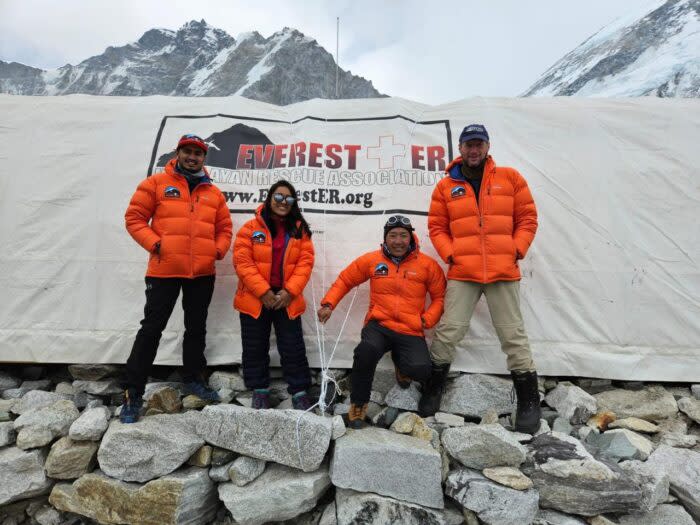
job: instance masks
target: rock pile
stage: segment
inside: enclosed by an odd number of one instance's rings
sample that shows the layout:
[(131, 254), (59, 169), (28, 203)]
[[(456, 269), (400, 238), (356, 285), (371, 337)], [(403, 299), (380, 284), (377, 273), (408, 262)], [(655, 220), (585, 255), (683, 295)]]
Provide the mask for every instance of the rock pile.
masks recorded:
[(209, 381), (227, 403), (205, 406), (197, 399), (183, 398), (182, 384), (174, 377), (148, 384), (143, 418), (133, 425), (119, 423), (118, 367), (110, 365), (72, 365), (66, 368), (5, 366), (0, 373), (0, 525), (138, 524), (251, 525), (280, 522), (290, 525), (401, 524), (431, 525), (486, 524), (700, 524), (700, 385), (648, 385), (605, 380), (548, 378), (541, 382), (544, 420), (534, 436), (513, 432), (510, 423), (512, 404), (509, 380), (482, 374), (452, 374), (439, 414), (425, 419), (414, 413), (420, 392), (416, 385), (404, 391), (394, 384), (393, 371), (378, 370), (374, 381), (370, 416), (376, 425), (360, 430), (346, 429), (340, 414), (348, 411), (348, 371), (332, 371), (339, 388), (327, 414), (291, 410), (282, 382), (274, 379), (275, 409), (251, 410), (241, 375), (235, 370), (216, 370)]

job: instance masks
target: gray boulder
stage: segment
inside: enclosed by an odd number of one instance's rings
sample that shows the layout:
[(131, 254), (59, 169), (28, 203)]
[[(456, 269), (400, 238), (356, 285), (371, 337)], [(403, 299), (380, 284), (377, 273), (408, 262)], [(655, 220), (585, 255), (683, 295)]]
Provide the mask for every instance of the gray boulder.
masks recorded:
[(619, 520), (619, 525), (695, 525), (693, 518), (685, 511), (683, 507), (679, 505), (661, 504), (651, 511), (644, 514), (636, 514), (620, 516)]
[(89, 441), (78, 441), (74, 442), (68, 437), (63, 437), (53, 444), (46, 460), (45, 468), (47, 475), (55, 479), (76, 479), (85, 474), (92, 471), (94, 467), (98, 445), (97, 443)]
[(76, 441), (99, 441), (107, 430), (111, 416), (109, 409), (103, 406), (86, 409), (72, 424), (69, 430), (69, 434), (70, 438)]
[(42, 408), (27, 410), (14, 421), (14, 429), (18, 431), (16, 441), (18, 447), (24, 449), (40, 447), (46, 445), (58, 437), (67, 435), (71, 424), (78, 418), (79, 414), (78, 410), (72, 401), (62, 400)]
[(441, 456), (427, 441), (378, 428), (367, 428), (359, 431), (349, 431), (336, 441), (330, 471), (333, 484), (338, 487), (351, 489), (362, 492), (372, 492), (420, 505), (436, 508), (443, 508), (443, 497), (441, 487)]
[(408, 411), (417, 411), (421, 394), (415, 383), (411, 383), (408, 389), (401, 389), (398, 385), (394, 385), (384, 398), (384, 402), (387, 406)]
[(515, 406), (511, 403), (511, 396), (512, 382), (506, 379), (488, 375), (478, 374), (462, 374), (448, 385), (441, 402), (440, 411), (456, 414), (473, 418), (479, 418), (492, 408), (500, 415), (510, 413)]
[(695, 384), (691, 386), (691, 391), (694, 398), (700, 400), (700, 384)]
[(338, 525), (387, 525), (391, 524), (402, 525), (446, 525), (446, 520), (442, 511), (429, 508), (372, 493), (358, 492), (347, 489), (337, 488), (336, 493), (335, 504)]
[(596, 399), (591, 395), (582, 389), (574, 385), (567, 382), (561, 382), (552, 390), (546, 395), (545, 400), (548, 405), (556, 410), (560, 415), (572, 424), (584, 424), (590, 417), (596, 413), (597, 407)]
[(591, 444), (598, 450), (598, 454), (613, 461), (618, 461), (628, 459), (632, 459), (647, 460), (653, 449), (653, 444), (645, 437), (630, 430), (624, 429), (613, 429), (600, 434), (590, 433), (586, 439), (586, 442)]
[(642, 494), (639, 504), (639, 511), (644, 512), (649, 512), (668, 499), (670, 483), (669, 476), (662, 470), (657, 469), (645, 462), (634, 460), (621, 462), (619, 466), (626, 475), (630, 477), (641, 488)]
[(280, 521), (293, 518), (315, 507), (319, 499), (331, 485), (327, 466), (322, 466), (314, 472), (303, 472), (280, 464), (271, 464), (259, 478), (244, 487), (240, 487), (232, 483), (221, 483), (218, 488), (219, 497), (239, 525), (260, 525), (272, 521)]
[(236, 486), (245, 486), (259, 477), (265, 471), (266, 461), (246, 456), (240, 456), (232, 463), (228, 471), (229, 478)]
[(241, 454), (298, 468), (307, 472), (316, 470), (322, 462), (331, 441), (333, 424), (332, 419), (294, 410), (258, 410), (232, 405), (216, 405), (205, 407), (201, 414), (197, 427), (198, 434), (209, 443)]
[(452, 498), (464, 507), (476, 513), (480, 521), (488, 525), (519, 525), (532, 523), (538, 511), (538, 492), (533, 489), (522, 491), (503, 486), (489, 480), (477, 471), (466, 468), (460, 468), (449, 473), (446, 482), (445, 494)]
[(72, 484), (64, 483), (55, 486), (48, 501), (59, 510), (82, 515), (104, 524), (183, 525), (203, 525), (209, 523), (214, 519), (219, 504), (216, 494), (216, 485), (209, 479), (206, 469), (190, 467), (144, 484), (128, 483), (110, 478), (99, 471), (82, 476)]
[(214, 371), (209, 378), (209, 386), (213, 389), (218, 391), (224, 389), (228, 389), (237, 392), (245, 391), (246, 389), (243, 378), (240, 374), (231, 372), (221, 371)]
[(652, 386), (643, 390), (635, 391), (620, 389), (609, 390), (595, 395), (599, 411), (613, 411), (618, 418), (636, 417), (650, 421), (657, 421), (674, 416), (678, 411), (677, 403), (673, 395), (660, 386)]
[(13, 404), (12, 408), (12, 412), (20, 415), (31, 410), (47, 407), (61, 400), (72, 400), (74, 396), (39, 390), (32, 390), (27, 392), (24, 396)]
[(700, 474), (700, 452), (660, 445), (651, 455), (647, 461), (648, 467), (668, 474), (670, 482), (670, 492), (678, 498), (695, 520), (700, 521)]
[(109, 476), (124, 481), (145, 482), (171, 473), (182, 465), (204, 444), (204, 440), (195, 431), (198, 412), (180, 414), (167, 414), (151, 416), (132, 424), (123, 424), (118, 421), (112, 422), (102, 440), (98, 453), (100, 468)]
[(46, 476), (44, 469), (45, 453), (40, 450), (24, 451), (15, 447), (0, 448), (0, 506), (11, 502), (45, 494), (49, 492), (53, 483)]
[(458, 461), (464, 466), (481, 470), (488, 467), (505, 466), (517, 467), (525, 461), (527, 448), (521, 444), (506, 430), (499, 424), (478, 425), (471, 424), (461, 427), (449, 428), (443, 431), (441, 438), (442, 443), (449, 455)]

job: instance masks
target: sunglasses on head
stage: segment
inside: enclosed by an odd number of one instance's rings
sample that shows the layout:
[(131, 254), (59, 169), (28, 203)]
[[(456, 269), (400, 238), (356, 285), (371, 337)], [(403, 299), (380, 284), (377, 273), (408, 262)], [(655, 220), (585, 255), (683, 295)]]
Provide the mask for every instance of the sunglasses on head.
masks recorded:
[(183, 139), (192, 139), (204, 142), (204, 140), (200, 137), (194, 134), (186, 134), (181, 137), (181, 141)]
[(293, 205), (296, 200), (294, 196), (282, 194), (283, 193), (274, 193), (272, 196), (273, 200), (277, 203), (287, 202), (285, 203), (290, 206)]
[(400, 215), (396, 215), (391, 217), (387, 220), (387, 224), (390, 225), (401, 224), (407, 226), (411, 226), (411, 224), (410, 219), (404, 216)]

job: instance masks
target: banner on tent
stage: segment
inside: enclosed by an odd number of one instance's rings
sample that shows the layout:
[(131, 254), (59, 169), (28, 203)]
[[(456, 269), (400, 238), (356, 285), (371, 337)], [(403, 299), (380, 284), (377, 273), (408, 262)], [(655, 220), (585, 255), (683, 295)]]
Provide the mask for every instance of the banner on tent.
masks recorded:
[(319, 213), (349, 215), (377, 215), (400, 212), (425, 215), (427, 203), (415, 203), (416, 190), (430, 191), (442, 176), (446, 165), (452, 157), (452, 140), (449, 120), (420, 122), (401, 116), (364, 119), (342, 119), (322, 120), (315, 117), (306, 117), (293, 122), (218, 114), (214, 115), (168, 115), (163, 118), (154, 143), (147, 174), (160, 172), (175, 153), (172, 146), (182, 134), (194, 132), (202, 136), (209, 146), (207, 167), (213, 180), (222, 191), (232, 213), (251, 213), (264, 200), (271, 185), (281, 179), (289, 180), (298, 191), (298, 198), (305, 213)]

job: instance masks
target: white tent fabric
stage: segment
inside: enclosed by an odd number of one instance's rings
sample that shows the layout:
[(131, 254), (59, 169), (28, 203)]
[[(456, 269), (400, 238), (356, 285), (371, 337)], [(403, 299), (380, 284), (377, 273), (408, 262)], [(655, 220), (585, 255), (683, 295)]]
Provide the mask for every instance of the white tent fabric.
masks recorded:
[[(219, 160), (210, 169), (221, 190), (228, 192), (235, 230), (252, 215), (256, 200), (275, 177), (290, 177), (302, 194), (302, 205), (315, 232), (316, 266), (305, 296), (310, 306), (303, 318), (311, 365), (318, 365), (314, 312), (322, 294), (343, 267), (360, 254), (378, 247), (386, 214), (402, 209), (412, 217), (425, 253), (436, 256), (427, 234), (426, 215), (430, 194), (445, 161), (456, 153), (457, 134), (466, 123), (482, 122), (489, 128), (495, 163), (515, 167), (527, 178), (538, 208), (540, 227), (528, 256), (522, 263), (522, 306), (539, 373), (639, 380), (700, 381), (700, 240), (698, 218), (700, 199), (700, 104), (697, 100), (631, 99), (470, 99), (440, 106), (428, 106), (393, 98), (344, 101), (311, 101), (280, 108), (238, 97), (220, 98), (20, 97), (0, 94), (0, 362), (122, 363), (126, 360), (143, 311), (146, 253), (125, 232), (123, 214), (137, 183), (171, 152), (180, 133), (193, 132), (209, 139)], [(218, 264), (215, 295), (209, 314), (207, 355), (210, 365), (240, 362), (239, 318), (231, 306), (237, 282), (230, 255)], [(482, 299), (454, 367), (473, 372), (505, 373), (505, 363)], [(361, 286), (331, 367), (350, 367), (368, 301), (368, 285)], [(156, 363), (180, 364), (183, 314), (178, 306), (163, 336)], [(346, 297), (327, 326), (328, 341), (334, 342), (351, 299)]]

